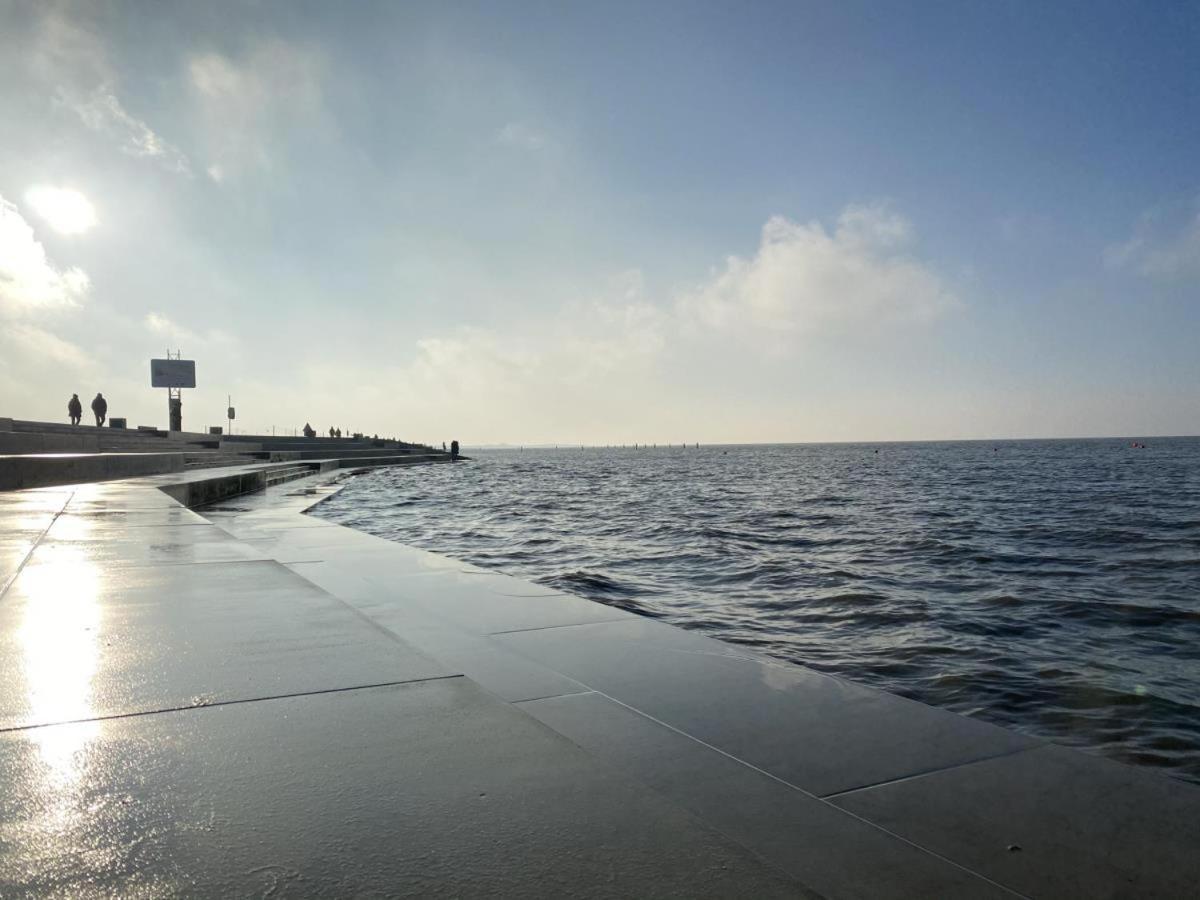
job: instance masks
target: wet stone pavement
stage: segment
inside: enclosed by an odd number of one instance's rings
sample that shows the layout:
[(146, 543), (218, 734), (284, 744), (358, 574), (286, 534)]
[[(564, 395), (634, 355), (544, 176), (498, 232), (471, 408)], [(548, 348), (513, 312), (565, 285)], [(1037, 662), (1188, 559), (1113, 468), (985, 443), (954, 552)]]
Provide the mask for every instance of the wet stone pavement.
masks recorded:
[(302, 515), (339, 486), (324, 474), (191, 511), (158, 489), (209, 471), (0, 494), (0, 896), (389, 895), (436, 896), (1193, 897), (1200, 875), (1200, 789), (751, 653), (616, 609)]

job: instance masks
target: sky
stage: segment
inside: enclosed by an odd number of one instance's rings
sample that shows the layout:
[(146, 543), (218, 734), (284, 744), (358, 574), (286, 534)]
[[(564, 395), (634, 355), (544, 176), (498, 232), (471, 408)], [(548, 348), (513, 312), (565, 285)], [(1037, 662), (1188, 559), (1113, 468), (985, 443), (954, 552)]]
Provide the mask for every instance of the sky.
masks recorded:
[(149, 360), (175, 350), (196, 361), (197, 389), (183, 392), (185, 429), (222, 424), (232, 395), (239, 432), (331, 426), (435, 444), (852, 441), (1200, 433), (1200, 4), (1174, 2), (601, 2), (0, 2), (0, 416), (66, 422), (66, 399), (104, 391), (111, 415), (166, 426), (166, 391), (149, 387)]

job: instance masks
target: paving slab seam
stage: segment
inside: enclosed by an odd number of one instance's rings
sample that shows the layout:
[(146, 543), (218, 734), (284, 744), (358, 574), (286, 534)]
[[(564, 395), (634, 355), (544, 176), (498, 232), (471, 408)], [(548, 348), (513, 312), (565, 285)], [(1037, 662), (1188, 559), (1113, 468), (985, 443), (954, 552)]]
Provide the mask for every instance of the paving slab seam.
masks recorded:
[(0, 727), (0, 734), (13, 733), (43, 728), (128, 719), (171, 713), (192, 711), (313, 696), (319, 696), (389, 687), (465, 678), (463, 674), (448, 674), (384, 682), (246, 698), (240, 698), (190, 704), (185, 706), (168, 707), (84, 718)]
[(569, 697), (581, 696), (600, 693), (591, 689), (580, 691), (571, 691), (558, 693), (512, 701), (506, 701), (514, 705), (518, 705), (524, 703), (530, 703), (547, 700)]
[(1035, 752), (1044, 748), (1047, 744), (1043, 743), (1027, 747), (1022, 747), (950, 765), (912, 773), (896, 778), (820, 795), (821, 800), (831, 800), (871, 790), (903, 783), (976, 765), (1022, 754)]
[[(570, 628), (584, 627), (590, 625), (599, 625), (625, 622), (627, 619), (621, 619), (603, 620), (591, 622), (578, 622), (544, 626), (487, 632), (489, 636), (534, 632)], [(496, 593), (496, 596), (522, 597), (527, 595), (505, 595)], [(541, 595), (529, 595), (533, 596), (543, 596)]]
[[(811, 793), (778, 776), (667, 723), (601, 691), (594, 690), (580, 693), (594, 693), (627, 710), (704, 747), (785, 787), (862, 823), (879, 832), (985, 882), (1003, 891), (1025, 900), (1034, 899), (1009, 886), (996, 881), (981, 873), (857, 814), (836, 805), (825, 798)], [(533, 700), (515, 702), (511, 705), (519, 707), (526, 703), (535, 703), (547, 697)], [(648, 789), (658, 791), (647, 784)]]
[(34, 552), (58, 519), (65, 511), (75, 493), (73, 489), (70, 494), (64, 502), (62, 508), (55, 512), (51, 521), (42, 531), (34, 541), (12, 574), (0, 589), (0, 601), (23, 570)]

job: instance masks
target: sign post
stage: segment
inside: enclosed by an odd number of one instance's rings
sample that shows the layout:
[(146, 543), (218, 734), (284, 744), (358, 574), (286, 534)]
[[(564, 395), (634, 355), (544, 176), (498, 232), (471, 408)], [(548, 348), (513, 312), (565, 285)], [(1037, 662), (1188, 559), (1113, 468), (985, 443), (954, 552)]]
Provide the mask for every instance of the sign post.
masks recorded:
[(232, 422), (235, 418), (235, 409), (232, 403), (231, 395), (227, 395), (227, 433), (232, 435)]
[(168, 388), (169, 431), (182, 431), (182, 388), (195, 388), (195, 360), (182, 360), (178, 349), (173, 356), (169, 350), (166, 359), (151, 359), (151, 381), (152, 387)]

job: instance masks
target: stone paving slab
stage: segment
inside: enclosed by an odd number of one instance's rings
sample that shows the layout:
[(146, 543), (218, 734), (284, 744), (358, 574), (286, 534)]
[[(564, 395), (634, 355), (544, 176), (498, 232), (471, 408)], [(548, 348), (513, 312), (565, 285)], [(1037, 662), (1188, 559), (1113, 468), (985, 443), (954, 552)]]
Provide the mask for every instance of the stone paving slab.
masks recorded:
[(40, 532), (2, 531), (0, 535), (0, 593), (14, 576), (15, 577), (20, 567), (32, 551), (40, 535)]
[(662, 798), (641, 788), (529, 717), (460, 678), (1, 733), (0, 778), (11, 789), (0, 793), (0, 893), (68, 896), (148, 896), (681, 897), (812, 897), (798, 882)]
[(634, 617), (625, 622), (525, 631), (497, 636), (497, 640), (524, 655), (810, 793), (822, 796), (1008, 753), (1037, 745), (1038, 741), (995, 726), (797, 667), (710, 652), (705, 647), (722, 645), (654, 621)]
[(689, 737), (664, 726), (595, 692), (520, 703), (520, 708), (587, 750), (614, 764), (619, 770), (641, 781), (825, 895), (866, 900), (892, 900), (896, 898), (1011, 898), (1019, 896), (823, 801), (796, 790)]
[(102, 485), (80, 485), (70, 498), (67, 507), (70, 511), (79, 513), (90, 512), (121, 511), (153, 509), (178, 508), (182, 506), (178, 501), (159, 490), (147, 489), (146, 485), (132, 485), (128, 482), (113, 482), (111, 491), (101, 490)]
[[(393, 556), (384, 546), (368, 557), (360, 553), (325, 571), (326, 583), (335, 588), (339, 572), (364, 580), (373, 587), (377, 598), (388, 608), (402, 603), (453, 622), (468, 633), (480, 635), (506, 631), (556, 627), (585, 623), (637, 620), (633, 614), (535, 584), (492, 573), (465, 573), (449, 567), (431, 571), (411, 572), (406, 569), (414, 561), (404, 556)], [(407, 578), (387, 574), (408, 571)]]
[(53, 564), (27, 564), (0, 601), (0, 728), (192, 706), (205, 703), (343, 688), (457, 674), (367, 620), (336, 599), (273, 561), (104, 569), (91, 560), (69, 565), (61, 560)]
[(423, 652), (480, 683), (490, 692), (510, 702), (577, 692), (585, 689), (579, 683), (510, 651), (486, 637), (471, 633), (423, 605), (400, 598), (359, 572), (336, 563), (315, 562), (290, 564), (290, 568), (311, 582), (326, 589), (365, 614), (373, 621), (411, 642)]
[(24, 507), (0, 509), (0, 534), (11, 537), (18, 534), (31, 533), (39, 535), (44, 532), (54, 523), (56, 517), (60, 513), (47, 509), (39, 509)]
[(124, 509), (93, 512), (63, 512), (55, 518), (47, 536), (53, 539), (87, 539), (92, 532), (108, 539), (128, 529), (159, 528), (166, 526), (199, 525), (213, 525), (208, 519), (189, 509), (182, 507), (165, 507), (156, 509), (128, 510)]
[(44, 538), (39, 541), (30, 558), (31, 563), (54, 564), (68, 566), (87, 565), (107, 572), (118, 568), (264, 560), (270, 558), (256, 549), (234, 539), (214, 526), (181, 525), (144, 529), (127, 529), (104, 537), (90, 532), (87, 540)]
[(63, 510), (70, 498), (70, 493), (62, 494), (50, 492), (19, 491), (21, 492), (0, 492), (0, 517), (6, 518), (11, 515), (30, 514), (54, 514)]
[(1103, 898), (1183, 898), (1200, 896), (1200, 789), (1061, 747), (1049, 745), (1020, 753), (834, 797), (833, 803), (937, 852), (951, 854), (964, 864), (1031, 896), (1096, 900)]
[(240, 539), (269, 538), (279, 532), (297, 529), (330, 528), (341, 528), (337, 523), (329, 522), (313, 517), (286, 512), (275, 515), (256, 514), (246, 514), (231, 510), (223, 510), (213, 511), (205, 510), (205, 517), (212, 522)]
[(336, 556), (342, 559), (360, 552), (373, 555), (381, 551), (375, 544), (378, 539), (360, 532), (345, 528), (298, 528), (294, 529), (271, 529), (266, 533), (240, 538), (247, 544), (281, 562), (308, 561)]

